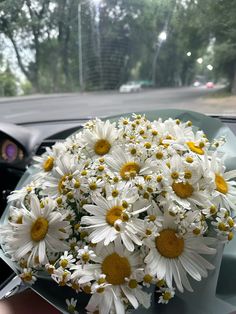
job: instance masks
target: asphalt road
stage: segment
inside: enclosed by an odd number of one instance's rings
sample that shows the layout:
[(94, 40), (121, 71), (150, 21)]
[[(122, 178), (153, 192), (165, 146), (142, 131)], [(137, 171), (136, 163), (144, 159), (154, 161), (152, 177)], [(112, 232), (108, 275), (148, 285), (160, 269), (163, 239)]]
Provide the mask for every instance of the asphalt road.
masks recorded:
[(204, 87), (200, 88), (171, 88), (152, 90), (145, 90), (138, 93), (126, 94), (121, 94), (117, 92), (100, 92), (64, 94), (46, 95), (39, 95), (10, 98), (0, 98), (0, 120), (3, 122), (12, 122), (16, 123), (71, 118), (100, 117), (131, 112), (145, 111), (159, 109), (175, 108), (192, 110), (204, 113), (220, 113), (218, 108), (206, 104), (204, 101), (206, 95), (215, 91), (216, 89), (212, 90), (208, 90)]

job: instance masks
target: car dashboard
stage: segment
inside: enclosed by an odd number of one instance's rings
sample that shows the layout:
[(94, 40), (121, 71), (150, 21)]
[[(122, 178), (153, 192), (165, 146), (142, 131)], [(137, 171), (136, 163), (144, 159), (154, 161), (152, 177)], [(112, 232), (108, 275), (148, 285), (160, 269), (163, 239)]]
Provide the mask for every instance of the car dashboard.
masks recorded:
[(52, 147), (57, 141), (62, 141), (77, 130), (80, 129), (87, 120), (68, 120), (64, 121), (59, 120), (55, 121), (43, 121), (39, 122), (22, 124), (0, 123), (0, 176), (5, 179), (0, 181), (0, 217), (7, 203), (7, 197), (14, 189), (27, 168), (32, 164), (32, 159), (34, 155), (40, 155), (45, 151), (46, 147)]

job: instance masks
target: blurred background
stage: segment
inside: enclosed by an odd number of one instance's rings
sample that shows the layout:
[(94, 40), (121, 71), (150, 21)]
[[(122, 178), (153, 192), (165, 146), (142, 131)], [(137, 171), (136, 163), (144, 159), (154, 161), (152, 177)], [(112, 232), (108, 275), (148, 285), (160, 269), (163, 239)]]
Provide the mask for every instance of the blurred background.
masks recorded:
[(59, 93), (84, 91), (117, 90), (124, 92), (138, 91), (142, 88), (179, 87), (188, 86), (213, 88), (217, 83), (227, 87), (227, 92), (236, 94), (236, 1), (228, 0), (86, 0), (0, 0), (0, 96), (6, 96), (25, 95), (37, 93)]

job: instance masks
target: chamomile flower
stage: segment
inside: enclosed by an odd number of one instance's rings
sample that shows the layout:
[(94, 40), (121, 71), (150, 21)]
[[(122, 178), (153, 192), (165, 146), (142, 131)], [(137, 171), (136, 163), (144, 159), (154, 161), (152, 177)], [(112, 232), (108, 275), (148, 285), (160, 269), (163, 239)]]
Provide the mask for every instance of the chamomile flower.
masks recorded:
[(37, 172), (37, 177), (40, 173), (41, 176), (47, 176), (48, 174), (53, 168), (55, 164), (55, 159), (58, 157), (54, 155), (52, 150), (48, 147), (46, 149), (46, 153), (45, 153), (41, 156), (34, 156), (34, 158), (33, 158), (36, 163), (33, 166), (41, 171), (38, 173)]
[(161, 293), (161, 296), (159, 298), (158, 303), (167, 304), (168, 304), (169, 301), (174, 297), (175, 293), (174, 289), (168, 288), (161, 288), (161, 289), (157, 291)]
[(109, 166), (111, 170), (115, 172), (118, 176), (127, 181), (134, 178), (139, 175), (146, 175), (150, 174), (155, 170), (152, 166), (148, 161), (149, 160), (144, 160), (143, 161), (141, 157), (135, 157), (129, 154), (124, 152), (121, 148), (114, 150), (111, 156), (106, 157), (105, 161)]
[(69, 254), (68, 251), (65, 251), (63, 255), (61, 255), (59, 261), (59, 265), (63, 268), (70, 268), (71, 266), (75, 261), (75, 259), (72, 254)]
[(90, 247), (86, 246), (85, 245), (83, 249), (79, 249), (78, 252), (77, 256), (80, 260), (82, 264), (87, 263), (91, 260), (93, 260), (96, 256), (93, 250), (92, 250), (88, 248)]
[(163, 196), (166, 196), (168, 201), (172, 201), (177, 203), (179, 205), (186, 209), (196, 208), (196, 206), (203, 207), (207, 206), (208, 198), (208, 194), (207, 194), (205, 189), (201, 188), (201, 184), (205, 183), (200, 181), (192, 182), (188, 179), (184, 179), (180, 181), (173, 181), (173, 183), (169, 186), (165, 186), (165, 190), (164, 190), (167, 194)]
[(35, 194), (36, 189), (40, 188), (41, 186), (41, 181), (42, 180), (38, 179), (34, 181), (33, 181), (20, 189), (14, 190), (8, 197), (8, 202), (18, 202), (19, 204), (23, 203), (27, 206), (29, 203), (30, 196), (33, 194)]
[[(119, 181), (118, 183), (110, 184), (106, 184), (105, 188), (107, 201), (108, 200), (110, 200), (118, 198), (119, 199), (123, 201), (123, 206), (128, 207), (129, 204), (133, 204), (139, 197), (138, 192), (136, 187), (131, 184), (130, 183), (130, 182)], [(127, 206), (124, 205), (124, 202), (128, 203), (127, 204)]]
[(214, 154), (211, 159), (211, 160), (207, 165), (207, 174), (208, 172), (211, 178), (214, 190), (213, 197), (215, 198), (215, 202), (221, 207), (226, 207), (227, 209), (231, 209), (236, 210), (236, 171), (234, 170), (226, 172), (222, 160), (216, 155), (218, 154)]
[(55, 166), (50, 176), (47, 177), (47, 181), (45, 183), (44, 193), (54, 198), (60, 197), (62, 195), (66, 195), (71, 192), (73, 195), (74, 189), (77, 191), (77, 185), (80, 189), (82, 179), (80, 179), (79, 175), (84, 167), (84, 163), (78, 164), (75, 158), (71, 158), (67, 153), (60, 158), (58, 158), (56, 168)]
[(137, 308), (139, 303), (144, 304), (146, 299), (140, 294), (138, 299), (135, 295), (133, 288), (136, 288), (136, 285), (131, 288), (129, 287), (130, 279), (135, 279), (135, 272), (141, 265), (141, 260), (138, 253), (131, 253), (123, 247), (120, 241), (115, 241), (115, 243), (101, 249), (96, 258), (96, 262), (92, 264), (76, 265), (72, 267), (73, 272), (72, 275), (72, 279), (77, 278), (79, 283), (84, 284), (94, 281), (97, 277), (96, 273), (105, 274), (105, 279), (103, 279), (103, 284), (105, 284), (103, 288), (96, 291), (94, 291), (86, 308), (89, 311), (94, 311), (98, 308), (100, 313), (110, 313), (110, 309), (115, 309), (115, 313), (124, 313), (125, 306), (122, 300), (124, 296), (133, 307)]
[(48, 262), (47, 251), (53, 251), (57, 252), (68, 248), (67, 244), (64, 240), (69, 237), (69, 222), (65, 221), (63, 216), (58, 212), (54, 210), (51, 202), (45, 205), (44, 208), (41, 208), (38, 198), (32, 194), (30, 202), (30, 211), (23, 207), (22, 210), (23, 214), (21, 223), (9, 223), (12, 227), (11, 231), (7, 234), (5, 239), (14, 251), (13, 255), (13, 259), (18, 260), (25, 256), (26, 254), (30, 253), (28, 259), (28, 265), (35, 264), (35, 260), (38, 260), (40, 264), (44, 264)]
[(236, 224), (234, 219), (230, 216), (230, 212), (226, 209), (224, 208), (220, 208), (220, 209), (217, 213), (217, 215), (215, 221), (212, 221), (212, 225), (214, 226), (218, 236), (222, 241), (230, 241), (233, 239), (234, 231), (236, 228)]
[(58, 283), (59, 286), (63, 286), (70, 285), (71, 276), (71, 272), (69, 270), (62, 268), (64, 267), (60, 267), (56, 269), (55, 269), (53, 273), (51, 275), (52, 279), (57, 283)]
[(70, 247), (70, 250), (74, 253), (78, 248), (80, 245), (80, 243), (76, 237), (74, 237), (70, 239), (69, 238), (68, 243)]
[(94, 128), (90, 129), (86, 129), (83, 133), (82, 141), (83, 140), (84, 141), (86, 150), (89, 154), (91, 156), (103, 156), (111, 152), (114, 143), (118, 136), (117, 130), (114, 123), (110, 123), (108, 120), (105, 122), (102, 121), (97, 119)]
[(67, 309), (70, 314), (78, 314), (80, 313), (76, 310), (77, 300), (76, 300), (73, 298), (69, 299), (71, 300), (67, 299), (66, 298)]
[(216, 250), (214, 248), (208, 247), (206, 239), (202, 236), (195, 237), (192, 233), (186, 233), (183, 235), (180, 233), (173, 217), (171, 218), (168, 213), (164, 219), (162, 228), (157, 232), (159, 233), (154, 240), (147, 239), (147, 245), (150, 250), (148, 254), (145, 258), (145, 262), (150, 270), (151, 274), (165, 280), (169, 288), (173, 288), (173, 280), (179, 291), (183, 292), (184, 288), (190, 291), (193, 291), (186, 274), (188, 274), (195, 280), (200, 281), (202, 277), (207, 277), (207, 271), (214, 268), (201, 254), (215, 254)]
[(139, 212), (143, 212), (147, 210), (147, 207), (142, 208), (134, 211), (124, 208), (122, 204), (122, 200), (116, 199), (108, 200), (104, 198), (100, 195), (92, 198), (95, 205), (84, 205), (84, 209), (92, 216), (83, 216), (81, 220), (81, 225), (88, 225), (83, 229), (92, 230), (89, 235), (89, 239), (92, 243), (96, 243), (103, 242), (105, 246), (112, 242), (118, 238), (122, 239), (125, 246), (128, 250), (133, 251), (134, 249), (134, 244), (141, 245), (142, 243), (138, 235), (138, 231), (142, 228), (143, 223), (141, 219), (137, 218)]
[(54, 265), (50, 263), (46, 263), (48, 264), (45, 264), (45, 269), (48, 273), (48, 274), (52, 275), (54, 273), (55, 269), (56, 269)]
[(24, 283), (32, 285), (33, 284), (34, 284), (37, 279), (32, 269), (30, 268), (24, 268), (22, 273), (19, 276), (22, 280)]

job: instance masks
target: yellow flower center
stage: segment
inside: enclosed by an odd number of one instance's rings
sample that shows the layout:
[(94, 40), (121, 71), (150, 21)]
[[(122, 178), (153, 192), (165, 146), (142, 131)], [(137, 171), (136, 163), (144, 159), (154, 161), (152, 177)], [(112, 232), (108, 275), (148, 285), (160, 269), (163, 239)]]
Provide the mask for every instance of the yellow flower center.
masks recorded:
[(159, 287), (159, 288), (165, 285), (166, 284), (164, 280), (162, 279), (163, 280), (158, 280), (157, 283), (157, 287)]
[(178, 179), (179, 175), (179, 173), (175, 171), (171, 173), (171, 175), (172, 179)]
[(27, 273), (23, 273), (21, 276), (21, 279), (25, 282), (30, 282), (32, 279), (32, 274), (28, 272)]
[(106, 282), (105, 278), (102, 277), (98, 279), (98, 284), (102, 284)]
[(229, 232), (228, 237), (228, 241), (231, 241), (233, 239), (234, 235), (234, 233), (233, 232)]
[(111, 146), (109, 142), (108, 141), (104, 139), (101, 139), (97, 141), (94, 146), (94, 150), (97, 155), (102, 155), (100, 156), (107, 154), (110, 150)]
[(112, 193), (111, 193), (114, 198), (118, 196), (119, 195), (119, 191), (117, 190), (113, 190)]
[(221, 175), (215, 174), (215, 178), (216, 190), (220, 192), (220, 193), (227, 194), (228, 190), (228, 185), (224, 178)]
[(54, 158), (49, 156), (45, 161), (43, 164), (43, 168), (45, 172), (47, 172), (51, 171), (54, 165)]
[(145, 283), (149, 283), (150, 284), (152, 282), (153, 278), (150, 274), (146, 274), (143, 279), (143, 280)]
[(86, 263), (90, 260), (90, 256), (89, 253), (84, 253), (82, 256), (82, 260)]
[(94, 182), (92, 182), (89, 186), (90, 189), (92, 190), (96, 190), (97, 188), (97, 184)]
[(157, 160), (158, 159), (162, 159), (163, 157), (163, 153), (161, 152), (157, 152), (156, 155)]
[(79, 290), (80, 289), (80, 285), (78, 283), (74, 282), (72, 282), (71, 288), (75, 290)]
[(190, 172), (192, 171), (186, 170), (184, 174), (184, 178), (187, 179), (191, 179), (192, 177), (192, 173)]
[(68, 307), (68, 312), (71, 313), (75, 313), (75, 308), (71, 303)]
[(110, 208), (107, 213), (106, 216), (106, 222), (111, 225), (114, 226), (114, 223), (119, 219), (123, 220), (122, 219), (122, 213), (124, 209), (122, 206), (115, 206), (111, 208)]
[(186, 158), (186, 162), (191, 163), (193, 162), (193, 158), (189, 156), (187, 157)]
[(61, 267), (66, 268), (68, 264), (68, 260), (64, 259), (63, 258), (60, 262), (60, 266), (63, 266)]
[(187, 142), (187, 144), (190, 150), (200, 155), (204, 155), (204, 151), (201, 147), (197, 145), (193, 142)]
[(156, 216), (154, 215), (149, 215), (148, 218), (148, 220), (154, 222), (156, 220)]
[(96, 292), (101, 293), (102, 293), (106, 290), (105, 289), (104, 287), (101, 287), (97, 288)]
[(124, 164), (123, 164), (120, 170), (120, 176), (121, 176), (123, 180), (130, 180), (128, 179), (133, 178), (139, 173), (140, 169), (140, 165), (135, 162), (134, 162), (130, 161), (132, 162), (128, 162)]
[(131, 274), (131, 267), (129, 262), (127, 258), (126, 257), (122, 257), (116, 253), (111, 253), (113, 254), (109, 255), (103, 260), (101, 268), (102, 269), (102, 273), (106, 275), (106, 278), (107, 282), (113, 285), (121, 285), (125, 283), (125, 278), (129, 278)]
[(131, 279), (129, 282), (129, 288), (133, 289), (137, 288), (138, 284), (138, 283), (135, 279)]
[(32, 240), (38, 242), (45, 238), (46, 235), (48, 231), (48, 221), (43, 217), (39, 217), (33, 224), (31, 228), (31, 236)]
[(83, 287), (83, 291), (87, 294), (91, 294), (91, 287), (88, 285)]
[(58, 184), (58, 190), (60, 194), (66, 194), (70, 191), (69, 190), (65, 188), (65, 184), (66, 180), (69, 180), (69, 174), (64, 174), (66, 175), (62, 176)]
[(23, 216), (21, 215), (17, 218), (16, 223), (18, 224), (22, 224), (23, 220)]
[(123, 201), (122, 203), (122, 207), (126, 208), (124, 209), (128, 208), (129, 205), (128, 205), (127, 201)]
[(234, 219), (233, 221), (232, 217), (229, 217), (227, 221), (230, 227), (233, 228), (235, 224)]
[(166, 291), (165, 291), (163, 295), (163, 299), (167, 301), (171, 299), (172, 297), (170, 292)]
[(176, 258), (181, 255), (184, 249), (184, 242), (183, 238), (180, 238), (176, 236), (175, 230), (171, 229), (165, 229), (160, 232), (160, 235), (156, 237), (155, 241), (156, 243), (156, 247), (159, 253), (163, 256), (167, 258)]
[(193, 189), (192, 185), (187, 182), (186, 183), (182, 182), (177, 182), (179, 183), (174, 182), (172, 185), (172, 189), (174, 190), (175, 194), (181, 198), (185, 198), (183, 199), (190, 197), (193, 193), (194, 189)]

